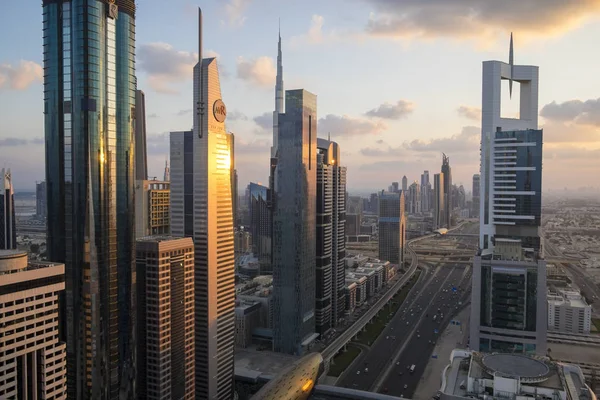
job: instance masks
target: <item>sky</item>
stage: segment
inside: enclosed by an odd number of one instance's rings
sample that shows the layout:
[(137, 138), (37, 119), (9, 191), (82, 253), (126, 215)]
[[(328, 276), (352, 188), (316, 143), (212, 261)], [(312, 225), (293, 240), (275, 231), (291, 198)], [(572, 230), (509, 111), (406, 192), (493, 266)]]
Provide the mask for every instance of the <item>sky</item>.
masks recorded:
[[(600, 0), (247, 0), (162, 0), (137, 1), (136, 28), (136, 70), (139, 88), (146, 93), (147, 140), (150, 176), (161, 178), (169, 151), (168, 132), (192, 128), (192, 69), (197, 60), (197, 6), (202, 7), (204, 18), (204, 56), (218, 57), (223, 99), (228, 108), (227, 129), (236, 134), (236, 163), (241, 193), (249, 181), (267, 183), (268, 174), (279, 20), (281, 25), (285, 89), (305, 89), (318, 95), (318, 135), (339, 142), (342, 151), (341, 164), (348, 168), (348, 190), (367, 192), (382, 189), (406, 175), (409, 181), (419, 180), (423, 170), (429, 170), (431, 175), (440, 171), (443, 151), (450, 157), (454, 181), (470, 192), (472, 175), (479, 172), (481, 82), (482, 60), (508, 61), (509, 37), (513, 31), (515, 64), (540, 66), (539, 114), (544, 134), (543, 190), (600, 186), (600, 85), (598, 41), (600, 37)], [(42, 8), (39, 1), (8, 1), (0, 16), (0, 92), (0, 168), (10, 167), (16, 190), (33, 190), (35, 182), (44, 180), (43, 112)], [(514, 116), (518, 109), (518, 84), (509, 100), (507, 83), (503, 93), (503, 115)]]

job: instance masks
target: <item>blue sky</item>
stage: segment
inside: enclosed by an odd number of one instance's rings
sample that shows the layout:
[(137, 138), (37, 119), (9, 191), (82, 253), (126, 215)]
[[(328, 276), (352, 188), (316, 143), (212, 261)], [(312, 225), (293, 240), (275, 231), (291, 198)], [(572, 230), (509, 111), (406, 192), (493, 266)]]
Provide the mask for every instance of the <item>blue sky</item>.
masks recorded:
[[(515, 63), (540, 65), (540, 123), (545, 130), (544, 189), (598, 185), (597, 177), (600, 170), (600, 89), (598, 39), (600, 35), (600, 0), (372, 0), (234, 0), (193, 2), (186, 0), (138, 0), (136, 35), (138, 87), (146, 92), (148, 143), (151, 176), (161, 176), (168, 149), (168, 132), (191, 128), (192, 68), (197, 59), (197, 6), (204, 8), (204, 55), (217, 55), (221, 74), (223, 99), (228, 108), (227, 128), (236, 134), (236, 158), (241, 190), (250, 181), (267, 182), (271, 116), (274, 105), (274, 82), (278, 21), (281, 17), (285, 89), (303, 88), (318, 95), (319, 135), (326, 138), (328, 132), (342, 147), (342, 164), (347, 165), (349, 189), (381, 189), (405, 175), (412, 181), (426, 168), (432, 174), (440, 170), (442, 150), (450, 156), (455, 181), (470, 190), (471, 175), (479, 170), (481, 61), (492, 59), (507, 60), (510, 31), (515, 34)], [(12, 167), (16, 189), (31, 190), (35, 181), (44, 180), (42, 92), (41, 11), (40, 2), (22, 1), (4, 3), (0, 24), (0, 86), (0, 167)], [(506, 115), (514, 113), (519, 104), (508, 100), (503, 104)]]

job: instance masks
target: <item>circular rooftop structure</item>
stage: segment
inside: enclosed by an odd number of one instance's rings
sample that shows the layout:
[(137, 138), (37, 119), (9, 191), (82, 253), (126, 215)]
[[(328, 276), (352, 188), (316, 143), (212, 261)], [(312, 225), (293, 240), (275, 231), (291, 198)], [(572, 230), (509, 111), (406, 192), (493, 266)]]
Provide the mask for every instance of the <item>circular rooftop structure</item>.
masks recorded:
[(540, 382), (546, 380), (550, 374), (550, 367), (545, 362), (527, 356), (515, 354), (490, 354), (484, 356), (481, 361), (483, 366), (490, 375), (498, 374), (505, 377), (518, 378), (524, 381), (533, 382)]

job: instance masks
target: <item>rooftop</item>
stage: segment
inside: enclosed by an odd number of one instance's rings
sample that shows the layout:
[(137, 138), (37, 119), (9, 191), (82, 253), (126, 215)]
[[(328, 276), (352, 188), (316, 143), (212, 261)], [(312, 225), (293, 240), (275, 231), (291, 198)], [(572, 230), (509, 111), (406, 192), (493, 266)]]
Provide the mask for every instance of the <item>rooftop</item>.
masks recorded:
[(299, 357), (281, 353), (277, 353), (269, 351), (259, 351), (252, 349), (242, 349), (236, 348), (235, 355), (235, 374), (236, 378), (245, 378), (255, 381), (259, 379), (264, 380), (269, 380), (277, 376), (289, 365), (300, 359)]

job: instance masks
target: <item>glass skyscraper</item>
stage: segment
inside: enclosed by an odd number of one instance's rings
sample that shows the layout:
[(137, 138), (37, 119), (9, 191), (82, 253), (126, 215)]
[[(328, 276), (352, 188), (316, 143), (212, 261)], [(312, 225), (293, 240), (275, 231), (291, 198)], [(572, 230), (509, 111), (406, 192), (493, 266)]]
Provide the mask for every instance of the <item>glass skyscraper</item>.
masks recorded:
[(65, 263), (66, 291), (62, 304), (61, 332), (67, 344), (67, 373), (69, 398), (86, 399), (134, 398), (135, 356), (135, 294), (134, 233), (135, 95), (135, 0), (43, 0), (44, 105), (45, 127), (47, 200), (47, 234), (48, 256), (51, 261)]
[(16, 235), (16, 216), (14, 202), (14, 192), (10, 170), (2, 169), (0, 172), (0, 250), (8, 250), (17, 248)]
[(393, 264), (402, 265), (404, 261), (404, 253), (406, 234), (405, 199), (405, 192), (396, 193), (384, 192), (382, 191), (379, 195), (378, 226), (379, 237), (378, 244), (378, 258), (384, 261), (388, 261)]

